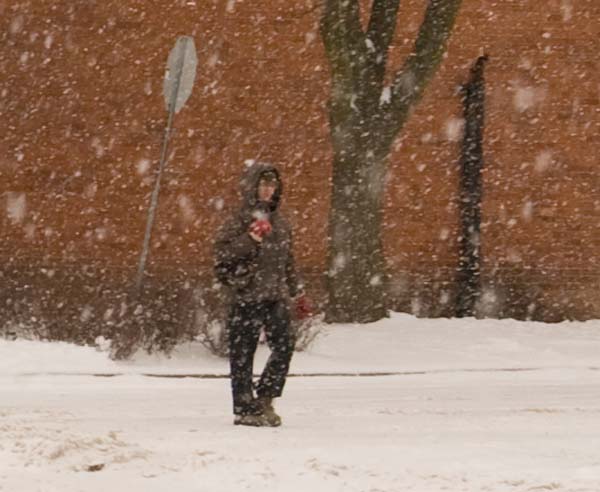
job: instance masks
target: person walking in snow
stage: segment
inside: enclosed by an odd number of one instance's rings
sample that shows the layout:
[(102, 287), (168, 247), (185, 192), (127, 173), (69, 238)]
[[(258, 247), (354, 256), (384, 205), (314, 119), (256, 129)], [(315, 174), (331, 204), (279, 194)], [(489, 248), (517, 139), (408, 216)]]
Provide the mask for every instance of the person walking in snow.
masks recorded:
[[(258, 162), (248, 167), (241, 177), (240, 187), (242, 202), (238, 211), (220, 228), (215, 241), (215, 272), (218, 279), (230, 289), (231, 300), (227, 322), (229, 337), (229, 350), (234, 419), (235, 425), (266, 426), (273, 427), (281, 425), (281, 418), (273, 408), (273, 399), (281, 396), (285, 383), (293, 353), (295, 340), (290, 328), (290, 303), (294, 301), (297, 315), (302, 318), (309, 314), (310, 309), (297, 275), (292, 250), (292, 233), (290, 225), (279, 209), (282, 193), (282, 183), (278, 170), (270, 164)], [(263, 328), (271, 353), (255, 389), (252, 381), (254, 357), (261, 330)]]

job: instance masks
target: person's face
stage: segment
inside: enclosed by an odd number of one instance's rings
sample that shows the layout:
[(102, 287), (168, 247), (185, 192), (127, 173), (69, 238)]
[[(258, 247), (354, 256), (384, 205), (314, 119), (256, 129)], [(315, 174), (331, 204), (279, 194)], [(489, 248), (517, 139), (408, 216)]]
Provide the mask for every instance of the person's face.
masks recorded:
[(272, 181), (260, 180), (258, 187), (258, 200), (266, 202), (270, 201), (276, 191), (277, 185), (276, 181)]

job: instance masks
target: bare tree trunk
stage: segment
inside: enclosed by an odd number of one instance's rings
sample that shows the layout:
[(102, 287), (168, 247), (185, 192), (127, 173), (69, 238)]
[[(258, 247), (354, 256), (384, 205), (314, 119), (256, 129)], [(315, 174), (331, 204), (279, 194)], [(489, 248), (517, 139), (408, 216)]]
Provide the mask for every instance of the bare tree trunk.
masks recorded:
[(381, 239), (382, 215), (381, 193), (373, 189), (369, 179), (359, 178), (370, 167), (357, 156), (352, 157), (350, 162), (345, 158), (337, 156), (334, 163), (332, 201), (329, 220), (330, 250), (328, 281), (329, 299), (326, 321), (367, 323), (387, 316), (386, 303), (386, 277), (382, 243)]
[(397, 71), (390, 86), (384, 87), (389, 48), (396, 26), (399, 0), (373, 0), (370, 19), (366, 30), (362, 29), (359, 0), (324, 0), (321, 22), (321, 33), (332, 72), (332, 90), (329, 108), (331, 138), (334, 150), (332, 205), (330, 216), (329, 297), (326, 319), (331, 322), (372, 322), (387, 315), (386, 276), (381, 234), (385, 177), (390, 147), (406, 120), (410, 109), (419, 99), (441, 61), (461, 0), (430, 0), (412, 52), (401, 69)]
[(458, 292), (456, 311), (457, 317), (474, 316), (476, 304), (480, 295), (480, 241), (482, 186), (481, 172), (484, 164), (483, 153), (484, 110), (485, 96), (484, 65), (487, 60), (487, 56), (481, 56), (475, 63), (472, 69), (469, 82), (463, 86), (465, 129), (460, 166), (460, 207), (461, 233), (459, 247)]

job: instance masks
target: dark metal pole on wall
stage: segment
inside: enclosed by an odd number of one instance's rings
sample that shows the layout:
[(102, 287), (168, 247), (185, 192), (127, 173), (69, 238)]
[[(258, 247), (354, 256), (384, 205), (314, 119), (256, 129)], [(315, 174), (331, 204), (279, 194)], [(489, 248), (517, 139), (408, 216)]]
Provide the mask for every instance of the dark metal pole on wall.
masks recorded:
[(463, 317), (474, 316), (477, 302), (480, 296), (481, 284), (480, 268), (481, 262), (480, 240), (481, 218), (481, 204), (483, 191), (481, 173), (484, 164), (483, 151), (483, 145), (485, 92), (484, 67), (488, 59), (486, 55), (478, 58), (471, 69), (470, 79), (462, 88), (461, 93), (463, 98), (465, 126), (460, 163), (460, 179), (459, 204), (461, 228), (459, 247), (458, 290), (456, 309), (456, 317)]

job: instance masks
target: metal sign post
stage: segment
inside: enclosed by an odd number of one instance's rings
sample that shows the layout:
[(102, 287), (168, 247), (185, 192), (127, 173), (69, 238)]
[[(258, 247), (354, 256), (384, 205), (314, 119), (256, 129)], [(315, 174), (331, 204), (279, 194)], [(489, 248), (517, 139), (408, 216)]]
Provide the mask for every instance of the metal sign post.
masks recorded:
[(143, 245), (136, 278), (136, 293), (140, 295), (143, 280), (145, 267), (149, 251), (152, 229), (158, 202), (162, 174), (166, 163), (168, 146), (174, 115), (179, 112), (191, 95), (195, 79), (197, 64), (197, 56), (193, 39), (189, 36), (182, 36), (177, 39), (176, 45), (169, 54), (165, 75), (163, 92), (168, 113), (168, 120), (163, 139), (159, 166), (154, 189), (151, 196)]

